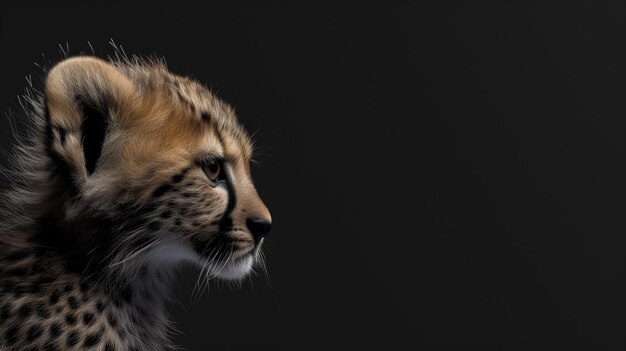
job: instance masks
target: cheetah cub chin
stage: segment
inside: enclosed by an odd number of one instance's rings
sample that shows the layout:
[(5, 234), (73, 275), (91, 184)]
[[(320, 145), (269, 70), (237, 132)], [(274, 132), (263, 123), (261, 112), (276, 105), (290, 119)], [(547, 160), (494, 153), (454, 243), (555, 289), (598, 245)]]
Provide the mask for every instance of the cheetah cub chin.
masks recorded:
[(17, 148), (11, 186), (0, 198), (0, 350), (174, 350), (168, 339), (168, 321), (164, 307), (177, 268), (186, 263), (197, 265), (203, 280), (215, 277), (237, 281), (250, 273), (259, 256), (262, 243), (271, 226), (270, 213), (259, 197), (253, 184), (249, 164), (253, 148), (250, 138), (235, 116), (233, 109), (196, 81), (170, 73), (162, 62), (133, 58), (109, 61), (80, 56), (64, 60), (49, 70), (41, 94), (26, 94), (26, 115), (33, 126), (30, 134)]

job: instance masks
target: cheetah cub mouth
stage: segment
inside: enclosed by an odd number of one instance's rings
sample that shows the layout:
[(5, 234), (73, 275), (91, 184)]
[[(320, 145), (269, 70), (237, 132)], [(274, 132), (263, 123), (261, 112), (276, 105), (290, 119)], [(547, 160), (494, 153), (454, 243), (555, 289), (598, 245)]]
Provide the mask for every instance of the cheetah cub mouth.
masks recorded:
[(171, 259), (191, 262), (202, 268), (200, 275), (208, 279), (216, 277), (227, 280), (240, 280), (252, 271), (255, 264), (264, 265), (261, 249), (264, 241), (271, 228), (271, 220), (255, 215), (251, 216), (249, 208), (253, 205), (260, 206), (262, 213), (267, 211), (255, 193), (250, 194), (251, 184), (245, 184), (245, 179), (237, 179), (237, 174), (232, 163), (224, 159), (217, 158), (212, 155), (205, 155), (196, 160), (196, 167), (186, 168), (152, 192), (153, 205), (157, 208), (154, 221), (149, 223), (148, 228), (166, 232), (159, 234), (154, 252), (159, 254), (150, 256), (153, 264), (164, 260), (163, 253)]

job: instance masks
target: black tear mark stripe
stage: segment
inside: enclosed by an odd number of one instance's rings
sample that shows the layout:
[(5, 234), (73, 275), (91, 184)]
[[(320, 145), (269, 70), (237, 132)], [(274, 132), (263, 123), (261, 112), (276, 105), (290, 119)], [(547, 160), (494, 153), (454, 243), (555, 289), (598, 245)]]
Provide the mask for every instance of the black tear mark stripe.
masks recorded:
[[(226, 177), (225, 181), (227, 189), (228, 195), (228, 201), (226, 209), (219, 223), (219, 228), (221, 232), (227, 231), (233, 227), (233, 221), (230, 215), (232, 212), (236, 204), (236, 197), (235, 190), (233, 186), (232, 172), (232, 168), (225, 162), (221, 165), (224, 169)], [(222, 147), (225, 148), (225, 143), (223, 138), (221, 134), (216, 131), (216, 135)], [(228, 165), (230, 167), (225, 167)]]
[(228, 195), (228, 201), (226, 209), (219, 223), (219, 227), (221, 231), (227, 231), (231, 229), (233, 225), (233, 220), (230, 216), (235, 206), (237, 201), (234, 187), (233, 188), (232, 169), (229, 165), (228, 169), (225, 162), (224, 166), (226, 177), (225, 181), (227, 189)]

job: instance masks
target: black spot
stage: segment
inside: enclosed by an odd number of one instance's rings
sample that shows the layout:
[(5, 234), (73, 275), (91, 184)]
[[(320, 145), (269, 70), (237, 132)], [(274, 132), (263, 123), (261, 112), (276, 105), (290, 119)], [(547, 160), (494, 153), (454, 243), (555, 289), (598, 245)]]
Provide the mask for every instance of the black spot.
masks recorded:
[(103, 302), (102, 301), (98, 301), (96, 304), (96, 309), (100, 312), (102, 312), (103, 311), (105, 307)]
[(78, 301), (75, 296), (71, 296), (67, 299), (69, 307), (73, 309), (79, 308), (78, 307)]
[(18, 339), (19, 333), (19, 326), (15, 325), (6, 330), (5, 335), (5, 339), (7, 344), (10, 345), (14, 344)]
[(77, 319), (76, 315), (72, 313), (70, 313), (65, 316), (65, 320), (68, 324), (73, 325), (76, 323)]
[(70, 283), (66, 284), (64, 287), (64, 291), (67, 292), (71, 291), (73, 289), (73, 285)]
[(172, 185), (167, 183), (158, 187), (153, 193), (153, 197), (159, 197), (161, 196), (172, 189)]
[(92, 333), (94, 334), (90, 334), (85, 337), (84, 346), (89, 347), (96, 345), (100, 340), (101, 334), (99, 333)]
[(52, 304), (56, 304), (58, 302), (60, 295), (59, 291), (58, 290), (54, 290), (56, 291), (53, 291), (49, 298), (49, 302)]
[(62, 332), (62, 326), (60, 323), (56, 322), (55, 322), (51, 324), (50, 327), (49, 335), (54, 338), (58, 337)]
[(178, 183), (182, 181), (184, 178), (185, 174), (184, 172), (182, 173), (177, 174), (172, 177), (172, 182), (174, 183)]
[(48, 309), (43, 303), (37, 303), (34, 308), (38, 316), (42, 317), (43, 318), (48, 318), (50, 314), (49, 310)]
[(92, 324), (94, 320), (94, 314), (90, 312), (85, 312), (83, 315), (83, 320), (84, 324), (88, 326)]
[(175, 221), (175, 225), (178, 226), (180, 226), (182, 223), (180, 218), (177, 218)]
[(33, 341), (40, 337), (42, 335), (43, 331), (42, 325), (36, 324), (32, 326), (31, 326), (27, 333), (27, 338), (29, 341)]
[(88, 291), (89, 289), (89, 285), (86, 281), (82, 281), (80, 284), (80, 288), (83, 293)]
[(115, 351), (115, 347), (109, 342), (107, 342), (105, 346), (105, 347), (104, 351)]
[(79, 336), (77, 331), (72, 331), (68, 336), (66, 341), (66, 345), (69, 347), (73, 346), (77, 344), (79, 339)]
[(171, 217), (172, 213), (171, 211), (167, 210), (161, 213), (161, 218), (162, 218), (166, 219)]
[(194, 193), (190, 192), (184, 192), (182, 195), (185, 197), (189, 198), (190, 197), (194, 197), (195, 195)]
[(208, 113), (206, 112), (202, 112), (201, 114), (201, 118), (205, 123), (209, 123), (210, 121), (210, 117)]
[(30, 316), (32, 313), (32, 307), (30, 304), (26, 303), (25, 303), (20, 307), (19, 311), (19, 315), (24, 318)]

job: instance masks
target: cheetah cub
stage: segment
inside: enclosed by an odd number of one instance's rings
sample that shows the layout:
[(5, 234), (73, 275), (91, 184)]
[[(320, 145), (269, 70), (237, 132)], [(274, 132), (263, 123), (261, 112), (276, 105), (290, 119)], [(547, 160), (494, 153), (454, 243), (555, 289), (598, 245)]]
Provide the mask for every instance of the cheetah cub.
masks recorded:
[(251, 139), (238, 121), (232, 108), (195, 81), (170, 73), (163, 63), (137, 59), (107, 60), (80, 56), (64, 60), (49, 70), (41, 94), (27, 96), (27, 115), (33, 126), (28, 138), (17, 149), (11, 187), (0, 197), (0, 350), (170, 350), (175, 348), (168, 340), (168, 321), (164, 307), (177, 267), (184, 263), (197, 264), (203, 277), (239, 280), (249, 273), (259, 257), (261, 245), (271, 226), (270, 213), (259, 197), (253, 184), (249, 165), (252, 149)]

